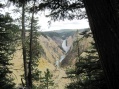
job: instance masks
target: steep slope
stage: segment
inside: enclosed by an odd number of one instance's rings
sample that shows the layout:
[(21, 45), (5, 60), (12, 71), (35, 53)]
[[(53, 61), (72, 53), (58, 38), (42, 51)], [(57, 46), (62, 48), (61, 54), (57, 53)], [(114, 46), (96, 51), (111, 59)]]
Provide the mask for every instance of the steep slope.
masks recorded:
[(45, 37), (41, 35), (38, 40), (39, 40), (40, 43), (44, 50), (45, 54), (46, 55), (42, 55), (42, 57), (50, 62), (50, 63), (55, 64), (56, 60), (59, 60), (61, 58), (59, 57), (63, 55), (63, 49), (62, 51), (59, 47), (51, 38), (47, 36), (47, 38), (45, 38)]
[(46, 36), (48, 37), (44, 36), (41, 35), (38, 40), (39, 40), (40, 43), (44, 50), (45, 54), (42, 54), (40, 59), (39, 62), (39, 70), (45, 71), (47, 68), (51, 70), (54, 70), (56, 65), (56, 61), (59, 61), (61, 56), (65, 53), (64, 52), (59, 46), (59, 45), (56, 44), (55, 41), (53, 41), (50, 37)]
[(53, 39), (59, 46), (63, 46), (62, 45), (63, 40), (67, 39), (69, 36), (73, 36), (76, 31), (75, 29), (63, 29), (59, 30), (51, 31), (46, 32), (42, 32), (42, 34), (46, 35)]
[[(57, 62), (59, 62), (58, 66), (59, 65), (60, 66), (60, 61), (62, 66), (67, 65), (65, 66), (72, 64), (70, 65), (74, 64), (77, 53), (76, 49), (77, 49), (75, 45), (72, 45), (74, 41), (75, 39), (76, 41), (76, 35), (72, 35), (74, 34), (76, 30), (72, 32), (73, 31), (65, 31), (63, 34), (63, 30), (61, 31), (56, 32), (58, 33), (53, 33), (53, 36), (52, 33), (48, 33), (52, 37), (50, 37), (45, 34), (41, 34), (38, 38), (38, 40), (44, 51), (44, 52), (39, 59), (38, 65), (39, 64), (38, 68), (39, 70), (44, 72), (47, 68), (51, 71), (52, 74), (53, 72), (53, 78), (55, 82), (55, 85), (59, 87), (60, 88), (59, 89), (63, 89), (66, 84), (70, 82), (70, 80), (61, 78), (67, 76), (65, 72), (65, 68), (57, 67)], [(21, 82), (21, 75), (23, 75), (23, 63), (22, 54), (22, 50), (21, 46), (17, 46), (17, 48), (15, 48), (20, 50), (17, 50), (14, 54), (13, 60), (10, 62), (15, 64), (14, 65), (12, 69), (13, 71), (13, 76), (15, 79), (15, 83), (20, 84)], [(85, 47), (88, 46), (83, 44), (88, 44), (88, 41), (84, 42), (86, 41), (81, 41), (81, 44), (79, 45), (82, 45), (80, 49), (87, 48)], [(62, 45), (62, 43), (65, 39), (65, 46), (68, 47), (69, 47), (67, 51), (66, 53), (66, 50), (63, 50)], [(53, 89), (58, 89), (57, 87)], [(87, 40), (89, 40), (88, 38)], [(61, 35), (58, 35), (59, 34)], [(64, 82), (61, 82), (62, 81)]]
[(12, 76), (15, 80), (14, 81), (18, 87), (18, 84), (22, 83), (21, 82), (21, 75), (23, 75), (23, 70), (24, 72), (23, 67), (23, 63), (22, 50), (21, 51), (22, 47), (20, 46), (19, 45), (16, 49), (18, 50), (13, 54), (13, 60), (12, 58), (11, 63), (13, 63), (13, 65), (11, 69), (12, 72), (13, 70), (13, 75)]
[(63, 41), (62, 38), (55, 36), (53, 36), (52, 39), (61, 47)]
[[(87, 35), (89, 35), (90, 34), (90, 30), (86, 30), (88, 29), (85, 30), (78, 33), (74, 34), (74, 38), (73, 36), (74, 41), (73, 44), (72, 44), (70, 49), (63, 61), (61, 62), (61, 66), (64, 67), (70, 66), (74, 66), (78, 55), (78, 46), (79, 48), (79, 55), (86, 49), (90, 46), (90, 41), (91, 43), (93, 39), (92, 36), (92, 35), (87, 37)], [(87, 33), (85, 34), (88, 34), (84, 36), (83, 34)]]
[[(41, 56), (41, 58), (39, 58), (39, 63), (38, 61), (39, 67), (38, 65), (39, 70), (44, 72), (47, 68), (52, 71), (56, 69), (55, 68), (56, 61), (60, 59), (60, 58), (64, 53), (62, 49), (54, 42), (56, 41), (53, 41), (50, 37), (46, 36), (46, 37), (42, 35), (38, 37), (38, 40), (44, 51), (44, 52)], [(10, 69), (13, 71), (13, 75), (12, 75), (15, 79), (14, 81), (17, 85), (21, 83), (21, 74), (22, 76), (24, 72), (23, 71), (23, 62), (22, 53), (22, 49), (21, 45), (20, 45), (16, 47), (17, 51), (13, 54), (14, 56), (13, 55), (13, 60), (11, 60), (11, 64), (12, 63), (15, 65)], [(21, 44), (20, 42), (19, 44)]]

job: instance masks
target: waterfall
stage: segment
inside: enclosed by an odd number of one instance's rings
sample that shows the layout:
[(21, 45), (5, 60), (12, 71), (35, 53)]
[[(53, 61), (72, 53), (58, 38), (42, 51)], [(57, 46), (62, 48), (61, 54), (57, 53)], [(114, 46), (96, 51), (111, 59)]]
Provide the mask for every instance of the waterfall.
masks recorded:
[[(66, 42), (66, 38), (64, 41), (63, 39), (62, 46), (63, 50), (67, 53), (69, 51), (70, 47), (71, 46), (67, 46)], [(56, 61), (56, 67), (59, 68), (59, 64), (62, 62), (66, 55), (62, 55), (59, 60)]]
[(64, 41), (63, 39), (62, 47), (67, 54), (68, 50), (69, 52), (70, 46), (67, 46), (66, 42), (66, 38)]

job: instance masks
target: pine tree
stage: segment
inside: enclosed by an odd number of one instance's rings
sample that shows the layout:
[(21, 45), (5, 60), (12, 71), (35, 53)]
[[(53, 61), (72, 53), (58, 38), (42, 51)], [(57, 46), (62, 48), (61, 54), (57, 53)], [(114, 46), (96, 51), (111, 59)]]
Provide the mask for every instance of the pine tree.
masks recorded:
[[(35, 88), (36, 87), (36, 83), (37, 85), (40, 78), (39, 76), (40, 74), (40, 72), (38, 68), (39, 63), (38, 65), (39, 59), (41, 56), (41, 55), (44, 51), (42, 47), (39, 42), (38, 37), (39, 39), (40, 33), (38, 31), (39, 27), (37, 22), (39, 21), (37, 19), (39, 18), (33, 18), (32, 23), (32, 37), (33, 38), (30, 38), (30, 35), (29, 34), (26, 38), (26, 48), (27, 56), (26, 54), (27, 58), (28, 64), (30, 67), (32, 68), (28, 71), (30, 72), (31, 70), (31, 74), (32, 76), (27, 75), (29, 76), (27, 77), (31, 77), (29, 79), (31, 80), (32, 78), (32, 87)], [(32, 45), (31, 50), (30, 49), (30, 39), (31, 39), (32, 39)], [(32, 51), (32, 61), (30, 58), (30, 54), (31, 56), (30, 52), (31, 51)], [(29, 30), (30, 29), (31, 29), (29, 26), (27, 33), (31, 34)], [(29, 65), (29, 63), (31, 60), (31, 64)]]
[[(69, 75), (70, 75), (71, 79), (73, 78), (73, 82), (68, 85), (67, 88), (70, 89), (104, 89), (102, 88), (107, 89), (106, 81), (105, 78), (103, 70), (98, 56), (97, 50), (96, 50), (94, 41), (92, 41), (91, 44), (91, 46), (82, 53), (86, 55), (84, 56), (78, 54), (80, 54), (79, 51), (80, 48), (79, 47), (77, 48), (78, 52), (77, 51), (78, 55), (77, 60), (75, 65), (75, 69), (66, 73)], [(80, 41), (85, 38), (92, 37), (91, 33), (89, 32), (84, 32), (80, 34), (83, 35), (82, 38), (78, 39), (77, 40), (78, 45)]]
[(103, 70), (101, 66), (101, 64), (96, 50), (94, 46), (94, 43), (90, 43), (92, 44), (92, 47), (86, 51), (85, 50), (86, 56), (87, 57), (80, 57), (79, 62), (76, 63), (76, 76), (77, 74), (79, 78), (80, 76), (80, 81), (78, 82), (80, 86), (80, 87), (88, 89), (93, 89), (91, 88), (95, 89), (99, 88), (100, 89), (104, 88), (104, 84), (106, 89), (106, 84), (102, 82), (105, 82), (105, 80), (100, 80), (103, 79), (104, 79), (104, 75)]
[(17, 34), (18, 28), (18, 26), (17, 26), (12, 23), (13, 21), (11, 17), (10, 17), (8, 13), (5, 15), (0, 14), (0, 89), (14, 89), (15, 83), (13, 83), (13, 79), (14, 80), (12, 76), (12, 71), (10, 69), (13, 64), (9, 62), (11, 61), (9, 60), (12, 60), (12, 55), (15, 51), (15, 43), (14, 43), (16, 39), (16, 35), (19, 35)]
[[(23, 19), (17, 18), (19, 19), (17, 19), (19, 23), (22, 22), (21, 27), (22, 25), (22, 40), (23, 52), (24, 68), (24, 77), (26, 84), (25, 82), (26, 87), (32, 88), (33, 85), (33, 89), (36, 85), (36, 82), (39, 81), (39, 77), (40, 71), (38, 69), (38, 63), (41, 53), (44, 51), (41, 46), (38, 40), (38, 38), (40, 35), (37, 30), (39, 29), (39, 26), (37, 24), (38, 21), (35, 19), (39, 19), (34, 17), (35, 9), (33, 11), (33, 7), (32, 9), (31, 5), (29, 5), (26, 3), (21, 3), (20, 1), (20, 5), (22, 5), (22, 12), (18, 11), (21, 13), (22, 13), (22, 14), (21, 18)], [(13, 10), (18, 13), (17, 11), (19, 10)], [(32, 11), (32, 17), (30, 16), (31, 14)], [(32, 2), (28, 2), (31, 4), (32, 4)]]
[(76, 68), (74, 72), (72, 73), (75, 74), (75, 82), (73, 82), (69, 85), (66, 87), (69, 89), (107, 89), (106, 81), (105, 78), (102, 67), (101, 66), (100, 60), (99, 59), (98, 54), (95, 48), (94, 43), (93, 41), (91, 44), (92, 45), (89, 49), (85, 51), (85, 55), (86, 53), (85, 57), (79, 56), (79, 59), (77, 63), (76, 64)]
[(49, 87), (54, 85), (54, 83), (52, 79), (52, 75), (49, 70), (48, 68), (45, 73), (44, 71), (45, 76), (40, 78), (40, 83), (41, 83), (39, 87), (39, 89), (49, 89)]

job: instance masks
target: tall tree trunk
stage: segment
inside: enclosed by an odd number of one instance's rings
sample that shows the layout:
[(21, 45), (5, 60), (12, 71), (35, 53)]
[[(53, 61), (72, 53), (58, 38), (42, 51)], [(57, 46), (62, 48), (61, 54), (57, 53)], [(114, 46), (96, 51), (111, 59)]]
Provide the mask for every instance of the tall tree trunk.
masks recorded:
[(29, 57), (29, 63), (28, 67), (29, 71), (28, 76), (29, 81), (29, 85), (30, 89), (32, 89), (32, 64), (31, 66), (32, 62), (32, 58), (33, 54), (32, 52), (32, 48), (33, 40), (32, 42), (33, 36), (33, 27), (34, 17), (34, 13), (35, 1), (34, 1), (32, 14), (31, 23), (30, 37), (30, 48), (29, 55), (30, 59)]
[(26, 56), (26, 52), (25, 39), (25, 3), (23, 3), (22, 6), (22, 47), (23, 51), (22, 49), (23, 53), (23, 57), (24, 69), (24, 74), (26, 87), (28, 87), (28, 78), (27, 74), (28, 76), (27, 69), (27, 65)]
[(96, 45), (102, 65), (104, 69), (105, 74), (107, 78), (109, 89), (119, 89), (119, 57), (119, 28), (119, 24), (117, 16), (116, 7), (115, 7), (116, 5), (115, 0), (83, 0), (87, 13), (89, 19), (89, 23), (93, 34)]

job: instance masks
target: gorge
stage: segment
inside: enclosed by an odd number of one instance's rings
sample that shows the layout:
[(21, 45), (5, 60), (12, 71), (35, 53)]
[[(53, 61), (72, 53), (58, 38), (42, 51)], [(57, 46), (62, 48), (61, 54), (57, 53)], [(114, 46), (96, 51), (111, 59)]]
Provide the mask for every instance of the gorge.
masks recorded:
[[(39, 58), (38, 67), (39, 71), (42, 71), (42, 75), (44, 75), (44, 71), (45, 73), (46, 69), (48, 69), (52, 72), (53, 76), (53, 80), (54, 80), (56, 85), (60, 87), (59, 89), (64, 89), (65, 85), (70, 82), (70, 80), (64, 79), (62, 79), (62, 77), (66, 77), (67, 76), (65, 72), (66, 67), (62, 68), (61, 64), (64, 63), (64, 64), (68, 64), (68, 63), (64, 61), (66, 60), (70, 60), (70, 59), (72, 60), (72, 57), (68, 57), (75, 54), (72, 53), (71, 55), (70, 53), (73, 48), (73, 44), (76, 39), (76, 30), (66, 30), (62, 31), (62, 30), (60, 31), (46, 32), (40, 33), (40, 36), (38, 37), (38, 41), (40, 44), (42, 48), (42, 50), (40, 49), (38, 50), (41, 50), (41, 57)], [(22, 65), (23, 65), (22, 55), (21, 52), (22, 54), (21, 46), (18, 46), (17, 49), (21, 49), (15, 52), (13, 60), (10, 62), (15, 64), (14, 65), (13, 67), (16, 69), (12, 70), (15, 75), (16, 79), (14, 80), (17, 85), (19, 85), (21, 82), (21, 76), (23, 73), (23, 69)], [(61, 83), (60, 81), (65, 81)], [(72, 63), (74, 62), (70, 62)], [(56, 87), (55, 89), (57, 89)]]

